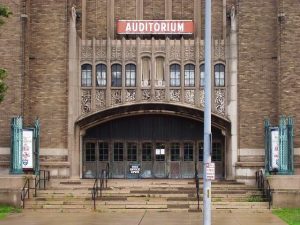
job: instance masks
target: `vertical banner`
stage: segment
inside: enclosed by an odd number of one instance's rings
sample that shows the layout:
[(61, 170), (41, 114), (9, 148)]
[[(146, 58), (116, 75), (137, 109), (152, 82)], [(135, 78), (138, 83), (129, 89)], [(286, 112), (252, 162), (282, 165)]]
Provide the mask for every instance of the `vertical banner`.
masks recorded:
[(279, 137), (279, 129), (277, 128), (272, 128), (271, 131), (271, 169), (274, 170), (279, 170)]
[(33, 130), (25, 130), (24, 128), (23, 133), (23, 139), (22, 156), (22, 166), (23, 170), (33, 170), (33, 164), (34, 160), (33, 153), (34, 146), (33, 145)]

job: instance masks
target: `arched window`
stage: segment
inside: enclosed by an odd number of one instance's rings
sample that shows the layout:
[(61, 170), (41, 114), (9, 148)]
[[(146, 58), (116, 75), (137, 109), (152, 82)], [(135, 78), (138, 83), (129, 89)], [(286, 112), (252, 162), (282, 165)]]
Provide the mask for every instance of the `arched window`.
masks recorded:
[(122, 85), (122, 66), (119, 64), (113, 64), (111, 68), (111, 86), (114, 87), (121, 87)]
[(195, 86), (195, 66), (192, 64), (187, 64), (184, 66), (184, 70), (185, 86), (187, 87), (191, 87)]
[(83, 64), (81, 67), (81, 86), (84, 87), (91, 87), (92, 85), (92, 65), (88, 64)]
[(177, 87), (181, 86), (180, 85), (180, 65), (178, 64), (174, 64), (170, 65), (170, 86)]
[(225, 85), (225, 66), (222, 64), (217, 64), (214, 66), (215, 82), (215, 86), (218, 87), (224, 87)]
[(156, 65), (155, 64), (156, 68), (156, 74), (155, 72), (156, 79), (156, 83), (157, 81), (156, 85), (159, 86), (163, 86), (164, 76), (164, 68), (165, 64), (164, 59), (163, 57), (156, 57), (155, 61)]
[(127, 64), (125, 67), (126, 84), (127, 87), (135, 87), (136, 85), (136, 65), (132, 64)]
[(151, 62), (150, 57), (143, 57), (142, 60), (142, 64), (141, 68), (142, 74), (142, 87), (145, 87), (150, 85), (150, 81), (151, 67)]
[(205, 71), (205, 64), (201, 64), (200, 67), (200, 86), (203, 87), (204, 85)]
[(96, 67), (96, 82), (97, 86), (104, 87), (102, 86), (106, 86), (106, 82), (107, 76), (106, 77), (107, 72), (107, 68), (105, 64), (98, 64)]

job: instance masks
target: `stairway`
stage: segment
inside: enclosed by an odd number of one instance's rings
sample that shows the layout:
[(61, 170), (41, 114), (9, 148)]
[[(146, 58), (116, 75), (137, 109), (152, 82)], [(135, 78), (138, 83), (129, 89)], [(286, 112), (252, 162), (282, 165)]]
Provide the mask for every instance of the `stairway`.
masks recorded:
[[(111, 211), (142, 211), (146, 210), (163, 211), (197, 211), (198, 205), (196, 196), (195, 183), (192, 179), (177, 180), (165, 179), (140, 179), (136, 180), (132, 179), (125, 180), (117, 179), (110, 179), (108, 182), (108, 188), (103, 191), (103, 196), (98, 198), (96, 202), (96, 211), (102, 212)], [(32, 210), (44, 212), (54, 211), (55, 212), (87, 212), (93, 210), (93, 202), (91, 198), (91, 190), (94, 180), (69, 180), (65, 181), (57, 179), (51, 181), (49, 190), (39, 190), (37, 197), (26, 200), (25, 208)], [(214, 181), (212, 184), (212, 210), (246, 210), (263, 211), (268, 210), (268, 204), (263, 198), (260, 190), (255, 187), (246, 185), (235, 181)], [(200, 210), (203, 205), (201, 193), (200, 202)], [(200, 181), (200, 192), (202, 192), (202, 184)]]

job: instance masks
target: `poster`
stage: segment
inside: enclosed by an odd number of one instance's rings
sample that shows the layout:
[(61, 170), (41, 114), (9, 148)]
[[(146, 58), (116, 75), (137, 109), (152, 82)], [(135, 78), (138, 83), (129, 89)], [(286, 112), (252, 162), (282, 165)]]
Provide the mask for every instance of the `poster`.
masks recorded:
[(32, 170), (33, 168), (33, 130), (23, 130), (23, 138), (22, 155), (22, 166), (23, 170)]
[(272, 170), (278, 170), (279, 168), (279, 132), (278, 128), (271, 130), (271, 166)]

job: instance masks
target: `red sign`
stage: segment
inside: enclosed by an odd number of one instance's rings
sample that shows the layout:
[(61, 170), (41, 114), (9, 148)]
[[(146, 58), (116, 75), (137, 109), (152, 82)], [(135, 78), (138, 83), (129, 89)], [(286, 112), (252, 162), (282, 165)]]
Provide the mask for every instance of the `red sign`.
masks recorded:
[(192, 34), (194, 31), (194, 25), (193, 21), (189, 20), (119, 20), (117, 23), (117, 33), (120, 34)]

